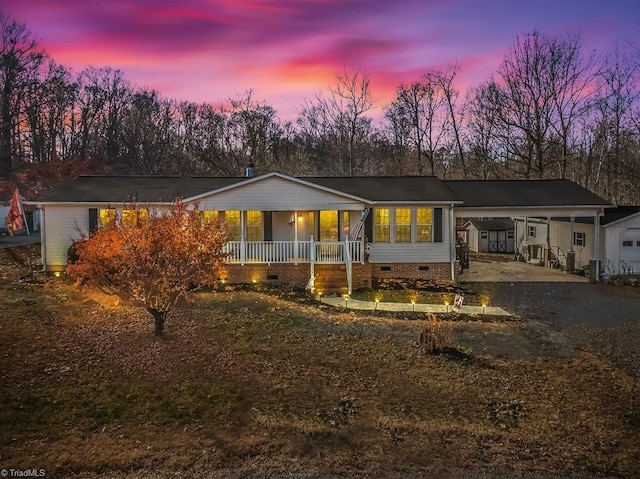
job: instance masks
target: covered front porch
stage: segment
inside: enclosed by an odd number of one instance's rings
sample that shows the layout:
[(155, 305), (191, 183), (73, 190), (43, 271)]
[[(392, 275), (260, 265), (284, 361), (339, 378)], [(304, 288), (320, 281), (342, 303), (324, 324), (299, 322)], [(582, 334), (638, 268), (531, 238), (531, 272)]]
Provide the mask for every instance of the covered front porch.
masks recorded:
[(364, 263), (364, 241), (361, 222), (362, 210), (328, 210), (259, 211), (253, 210), (241, 211), (216, 211), (207, 216), (225, 220), (228, 228), (229, 240), (225, 246), (228, 264), (260, 263), (273, 264), (296, 264), (300, 263), (343, 264), (350, 262)]
[(350, 261), (364, 264), (364, 246), (361, 240), (352, 241), (347, 238), (343, 241), (315, 241), (312, 236), (310, 240), (302, 240), (284, 241), (280, 240), (268, 241), (249, 241), (245, 240), (235, 241), (229, 241), (225, 246), (225, 251), (228, 255), (226, 261), (231, 264), (261, 263), (272, 264), (284, 263), (289, 264), (309, 263), (322, 264), (345, 264)]

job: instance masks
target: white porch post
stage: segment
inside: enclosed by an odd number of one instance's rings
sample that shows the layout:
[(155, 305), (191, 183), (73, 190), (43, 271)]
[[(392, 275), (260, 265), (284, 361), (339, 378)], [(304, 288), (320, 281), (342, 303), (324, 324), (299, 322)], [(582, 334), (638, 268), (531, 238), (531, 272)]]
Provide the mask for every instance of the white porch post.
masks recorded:
[(351, 295), (352, 293), (352, 263), (350, 255), (349, 244), (349, 240), (348, 235), (345, 235), (344, 246), (345, 249), (344, 256), (346, 263), (346, 268), (348, 288), (348, 294)]
[(245, 214), (244, 210), (240, 210), (240, 218), (241, 222), (240, 227), (240, 257), (241, 265), (244, 265), (246, 262), (246, 252), (245, 229)]
[(298, 235), (298, 217), (297, 210), (295, 210), (294, 213), (294, 265), (298, 265), (299, 252)]
[(310, 260), (311, 264), (314, 264), (316, 260), (315, 253), (315, 249), (314, 238), (312, 234), (310, 237)]
[(594, 269), (595, 267), (594, 278), (597, 283), (600, 279), (600, 218), (599, 213), (594, 216)]
[(455, 271), (456, 249), (456, 226), (454, 210), (454, 205), (451, 203), (449, 213), (450, 233), (449, 231), (450, 239), (450, 270), (451, 280), (455, 282)]

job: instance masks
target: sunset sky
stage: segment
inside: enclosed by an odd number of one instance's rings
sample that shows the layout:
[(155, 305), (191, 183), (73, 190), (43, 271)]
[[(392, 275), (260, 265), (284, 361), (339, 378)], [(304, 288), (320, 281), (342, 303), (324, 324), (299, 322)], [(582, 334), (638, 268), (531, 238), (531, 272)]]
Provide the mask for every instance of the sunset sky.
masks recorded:
[(416, 80), (429, 68), (443, 68), (456, 62), (461, 68), (458, 85), (461, 89), (478, 84), (496, 69), (515, 36), (529, 33), (536, 29), (546, 34), (563, 35), (569, 32), (581, 32), (586, 47), (600, 51), (612, 50), (615, 44), (640, 46), (640, 0), (537, 0), (533, 2), (518, 0), (202, 0), (171, 1), (167, 0), (1, 0), (0, 10), (27, 26), (54, 59), (78, 73), (88, 65), (119, 68), (134, 85), (158, 90), (165, 97), (201, 102), (217, 103), (252, 88), (256, 98), (274, 106), (282, 118), (295, 116), (303, 101), (333, 83), (337, 73), (358, 68), (369, 73), (376, 104), (382, 106), (391, 100), (398, 85)]

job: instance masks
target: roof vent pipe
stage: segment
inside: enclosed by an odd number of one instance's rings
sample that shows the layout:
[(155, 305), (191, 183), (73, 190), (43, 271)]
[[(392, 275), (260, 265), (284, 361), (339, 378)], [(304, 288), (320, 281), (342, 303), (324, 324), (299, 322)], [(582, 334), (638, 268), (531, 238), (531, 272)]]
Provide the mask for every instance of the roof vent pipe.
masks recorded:
[(250, 162), (247, 166), (245, 170), (245, 176), (250, 178), (254, 177), (254, 164)]

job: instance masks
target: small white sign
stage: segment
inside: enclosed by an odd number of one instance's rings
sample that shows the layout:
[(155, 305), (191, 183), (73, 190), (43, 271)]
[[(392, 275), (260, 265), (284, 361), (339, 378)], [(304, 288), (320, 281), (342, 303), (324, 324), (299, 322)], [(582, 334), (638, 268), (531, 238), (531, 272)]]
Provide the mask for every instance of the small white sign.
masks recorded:
[(455, 313), (459, 312), (462, 306), (464, 300), (464, 296), (459, 294), (456, 294), (454, 300), (452, 308)]

